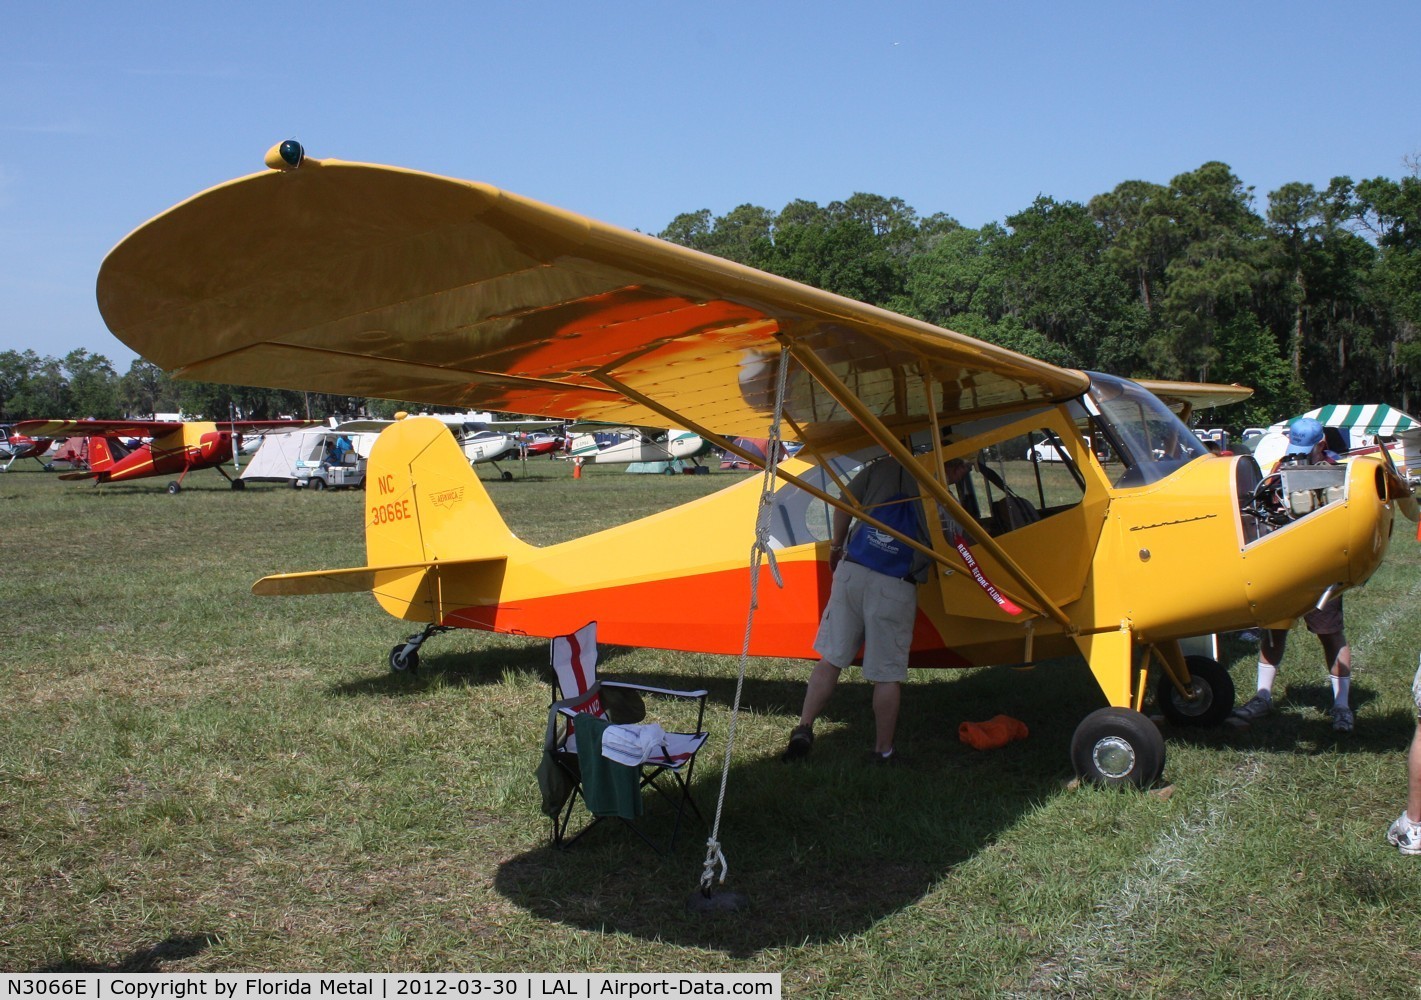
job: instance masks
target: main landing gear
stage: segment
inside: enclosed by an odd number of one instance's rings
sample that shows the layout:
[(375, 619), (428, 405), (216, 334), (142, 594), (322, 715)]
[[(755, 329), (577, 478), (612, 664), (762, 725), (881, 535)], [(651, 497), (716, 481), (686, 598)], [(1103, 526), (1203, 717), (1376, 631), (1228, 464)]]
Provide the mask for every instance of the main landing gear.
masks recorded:
[[(1161, 779), (1166, 759), (1165, 743), (1158, 726), (1141, 712), (1129, 707), (1114, 706), (1091, 712), (1076, 729), (1070, 747), (1071, 762), (1080, 779), (1100, 786), (1149, 788)], [(1155, 696), (1161, 714), (1173, 725), (1198, 727), (1217, 726), (1230, 716), (1235, 700), (1234, 684), (1226, 669), (1209, 657), (1194, 655), (1184, 657), (1174, 648), (1151, 647), (1145, 657), (1160, 660)]]

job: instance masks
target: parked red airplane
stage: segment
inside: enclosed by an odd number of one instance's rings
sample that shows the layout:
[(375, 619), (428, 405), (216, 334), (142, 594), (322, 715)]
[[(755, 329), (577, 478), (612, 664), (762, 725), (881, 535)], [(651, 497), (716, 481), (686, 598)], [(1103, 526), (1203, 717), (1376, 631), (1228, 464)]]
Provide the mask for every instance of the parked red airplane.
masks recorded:
[[(89, 438), (89, 470), (64, 473), (59, 478), (69, 480), (94, 479), (96, 484), (177, 474), (178, 479), (167, 484), (167, 493), (177, 494), (186, 475), (194, 469), (213, 468), (229, 480), (233, 489), (243, 489), (245, 483), (228, 475), (220, 466), (232, 459), (234, 435), (239, 441), (242, 433), (261, 433), (310, 425), (308, 421), (277, 420), (261, 421), (243, 420), (215, 422), (208, 421), (116, 420), (31, 420), (15, 425), (16, 432), (33, 436), (61, 437), (82, 436)], [(122, 438), (152, 439), (132, 449), (123, 443)]]
[(52, 438), (35, 438), (20, 433), (11, 427), (0, 425), (0, 458), (4, 464), (0, 466), (0, 472), (8, 471), (11, 465), (17, 460), (23, 458), (32, 458), (44, 465), (43, 455), (52, 443)]

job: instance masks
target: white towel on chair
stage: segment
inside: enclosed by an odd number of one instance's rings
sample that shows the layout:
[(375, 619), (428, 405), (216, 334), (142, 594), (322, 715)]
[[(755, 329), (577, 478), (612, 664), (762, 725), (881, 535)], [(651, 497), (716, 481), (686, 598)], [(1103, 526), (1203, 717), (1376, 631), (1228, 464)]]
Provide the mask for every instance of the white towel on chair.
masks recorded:
[(663, 753), (667, 736), (662, 726), (656, 723), (633, 725), (617, 725), (606, 727), (602, 737), (602, 756), (610, 760), (630, 766), (640, 765), (649, 758)]

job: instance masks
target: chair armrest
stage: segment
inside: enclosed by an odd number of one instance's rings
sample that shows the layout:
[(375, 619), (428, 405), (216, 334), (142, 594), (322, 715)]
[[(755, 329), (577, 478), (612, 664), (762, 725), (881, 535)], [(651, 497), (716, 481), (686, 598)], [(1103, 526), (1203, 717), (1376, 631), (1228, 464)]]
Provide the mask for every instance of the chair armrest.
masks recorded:
[(708, 696), (708, 691), (704, 689), (691, 691), (683, 690), (667, 689), (627, 682), (604, 680), (599, 682), (601, 687), (615, 687), (664, 696), (688, 698), (703, 698)]

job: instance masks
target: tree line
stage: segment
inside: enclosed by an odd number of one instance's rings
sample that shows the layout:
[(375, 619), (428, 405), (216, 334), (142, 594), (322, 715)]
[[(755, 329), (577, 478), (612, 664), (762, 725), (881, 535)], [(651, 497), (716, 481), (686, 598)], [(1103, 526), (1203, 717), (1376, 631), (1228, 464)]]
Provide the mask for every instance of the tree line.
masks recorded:
[[(824, 206), (798, 199), (777, 212), (747, 203), (719, 217), (705, 209), (678, 215), (659, 237), (920, 319), (1059, 365), (1144, 377), (1245, 384), (1257, 390), (1248, 404), (1221, 412), (1219, 424), (1267, 424), (1324, 402), (1386, 402), (1409, 411), (1421, 376), (1421, 163), (1411, 158), (1401, 180), (1334, 178), (1325, 189), (1293, 182), (1269, 193), (1263, 206), (1225, 163), (1210, 162), (1163, 185), (1129, 180), (1083, 204), (1043, 197), (1008, 219), (972, 230), (945, 214), (921, 216), (901, 199), (861, 193)], [(221, 418), (234, 408), (247, 418), (356, 412), (385, 417), (407, 403), (173, 381), (153, 365), (136, 360), (121, 377), (105, 357), (79, 349), (60, 359), (13, 351), (0, 352), (0, 412), (6, 420), (59, 416), (111, 417), (177, 411)]]
[(121, 376), (106, 356), (79, 348), (62, 357), (42, 356), (32, 350), (0, 352), (0, 414), (7, 423), (28, 419), (105, 419), (150, 417), (157, 413), (179, 413), (219, 420), (234, 416), (246, 419), (307, 418), (323, 421), (327, 415), (364, 415), (386, 419), (399, 409), (418, 411), (434, 409), (418, 403), (176, 380), (152, 363), (136, 358)]
[(826, 206), (796, 200), (777, 213), (747, 203), (718, 218), (706, 210), (679, 215), (660, 237), (949, 328), (1055, 364), (1131, 376), (1244, 384), (1257, 390), (1249, 403), (1220, 412), (1220, 424), (1268, 424), (1325, 402), (1386, 402), (1409, 411), (1421, 371), (1421, 180), (1413, 159), (1403, 180), (1334, 178), (1324, 190), (1293, 182), (1270, 193), (1260, 214), (1251, 190), (1224, 163), (1210, 162), (1163, 185), (1130, 180), (1084, 204), (1043, 197), (1003, 222), (970, 229), (943, 214), (922, 217), (900, 199), (861, 193)]

